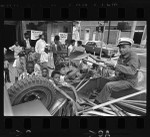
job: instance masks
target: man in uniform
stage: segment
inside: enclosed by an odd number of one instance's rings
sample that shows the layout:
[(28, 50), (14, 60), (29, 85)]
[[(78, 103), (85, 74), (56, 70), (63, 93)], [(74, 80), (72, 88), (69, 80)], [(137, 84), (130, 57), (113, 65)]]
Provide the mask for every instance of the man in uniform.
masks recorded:
[(104, 87), (101, 91), (96, 98), (94, 102), (98, 104), (101, 103), (108, 101), (109, 97), (110, 97), (112, 92), (120, 92), (127, 89), (132, 88), (136, 86), (138, 82), (138, 68), (139, 70), (141, 63), (140, 65), (140, 60), (138, 59), (138, 55), (132, 51), (132, 45), (134, 42), (132, 39), (123, 37), (119, 39), (118, 44), (119, 50), (121, 55), (120, 55), (118, 60), (117, 63), (112, 62), (110, 61), (106, 62), (106, 64), (109, 68), (110, 67), (115, 70), (115, 76), (110, 78)]

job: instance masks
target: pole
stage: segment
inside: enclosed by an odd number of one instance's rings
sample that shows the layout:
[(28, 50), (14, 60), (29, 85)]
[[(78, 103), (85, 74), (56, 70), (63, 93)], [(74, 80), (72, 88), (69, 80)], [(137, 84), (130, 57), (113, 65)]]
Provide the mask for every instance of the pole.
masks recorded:
[[(107, 46), (109, 42), (110, 29), (111, 21), (109, 21), (108, 33), (107, 42)], [(107, 48), (107, 47), (106, 46), (106, 48)]]
[[(102, 49), (104, 36), (105, 25), (105, 21), (103, 26), (104, 28), (101, 39), (100, 42), (101, 40), (101, 47), (100, 54), (100, 58), (101, 60)], [(100, 33), (99, 32), (99, 34), (100, 34)]]
[(130, 38), (133, 39), (134, 38), (134, 34), (136, 27), (137, 21), (134, 21), (133, 24), (131, 31), (131, 35)]
[(132, 94), (121, 97), (113, 100), (111, 100), (107, 102), (100, 104), (88, 109), (78, 112), (78, 113), (82, 113), (83, 112), (92, 110), (97, 109), (101, 107), (102, 107), (112, 104), (117, 103), (121, 101), (135, 96), (140, 95), (147, 92), (145, 91), (147, 90), (143, 90), (135, 93), (132, 93)]

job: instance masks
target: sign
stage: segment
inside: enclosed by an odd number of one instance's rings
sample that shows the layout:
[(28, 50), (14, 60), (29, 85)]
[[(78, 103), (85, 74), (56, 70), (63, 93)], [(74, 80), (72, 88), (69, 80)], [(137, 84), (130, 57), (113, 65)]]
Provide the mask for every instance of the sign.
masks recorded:
[(39, 35), (43, 34), (43, 31), (37, 31), (31, 30), (31, 40), (37, 40), (39, 37)]
[(66, 33), (59, 33), (60, 41), (62, 44), (65, 44), (65, 40), (68, 38), (68, 34)]

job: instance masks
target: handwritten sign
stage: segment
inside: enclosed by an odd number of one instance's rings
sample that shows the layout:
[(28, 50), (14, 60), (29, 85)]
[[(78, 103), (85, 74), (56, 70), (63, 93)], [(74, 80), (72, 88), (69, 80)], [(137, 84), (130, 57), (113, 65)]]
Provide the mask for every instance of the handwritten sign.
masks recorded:
[(39, 34), (40, 35), (44, 32), (42, 31), (37, 31), (31, 30), (31, 40), (37, 40), (39, 38)]
[(66, 33), (59, 33), (60, 41), (62, 44), (65, 44), (65, 40), (68, 38), (68, 34)]

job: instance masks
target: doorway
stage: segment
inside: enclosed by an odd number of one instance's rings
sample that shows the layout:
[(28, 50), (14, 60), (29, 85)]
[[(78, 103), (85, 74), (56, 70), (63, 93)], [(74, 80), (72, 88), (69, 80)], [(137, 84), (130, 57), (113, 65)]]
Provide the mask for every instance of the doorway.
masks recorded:
[(90, 29), (86, 29), (85, 31), (85, 35), (84, 39), (85, 41), (89, 41), (90, 33)]
[[(4, 25), (3, 28), (3, 33), (2, 37), (3, 43), (3, 47), (6, 47), (8, 50), (10, 46), (11, 46), (15, 43), (16, 39), (16, 26), (14, 25)], [(9, 50), (7, 51), (10, 52)]]
[(144, 32), (135, 32), (134, 34), (134, 38), (133, 39), (135, 44), (140, 44), (141, 42), (142, 37), (143, 33)]

